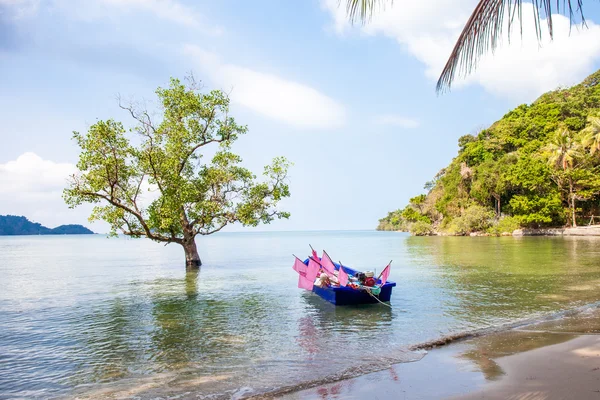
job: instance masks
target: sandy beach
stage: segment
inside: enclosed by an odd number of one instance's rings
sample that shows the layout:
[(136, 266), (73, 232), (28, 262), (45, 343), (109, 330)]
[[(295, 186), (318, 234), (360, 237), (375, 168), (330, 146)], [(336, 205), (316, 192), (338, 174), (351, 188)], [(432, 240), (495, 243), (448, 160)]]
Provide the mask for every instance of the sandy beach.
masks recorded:
[(279, 398), (299, 400), (316, 399), (498, 399), (525, 400), (574, 399), (600, 399), (600, 311), (596, 308), (590, 308), (579, 313), (554, 320), (538, 323), (462, 341), (429, 350), (427, 355), (420, 361), (396, 365), (385, 370), (359, 377), (288, 394)]

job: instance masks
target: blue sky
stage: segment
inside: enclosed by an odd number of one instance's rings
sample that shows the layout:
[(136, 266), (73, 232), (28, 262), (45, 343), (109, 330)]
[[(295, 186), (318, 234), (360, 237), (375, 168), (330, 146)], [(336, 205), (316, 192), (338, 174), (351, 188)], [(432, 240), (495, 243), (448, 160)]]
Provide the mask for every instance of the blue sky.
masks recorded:
[[(539, 45), (527, 28), (522, 39), (516, 34), (510, 44), (505, 40), (496, 53), (483, 58), (476, 73), (457, 83), (452, 91), (439, 97), (435, 92), (435, 81), (463, 24), (477, 1), (471, 0), (443, 0), (419, 3), (395, 0), (394, 6), (381, 10), (367, 26), (351, 26), (336, 0), (279, 1), (93, 0), (0, 0), (0, 109), (2, 113), (0, 157), (0, 214), (22, 214), (50, 226), (65, 223), (87, 223), (88, 207), (69, 211), (59, 196), (67, 174), (73, 171), (79, 151), (70, 138), (73, 130), (84, 131), (98, 119), (116, 118), (127, 124), (132, 123), (117, 105), (116, 95), (152, 101), (155, 87), (168, 84), (169, 77), (184, 77), (190, 70), (207, 87), (231, 91), (233, 113), (239, 123), (247, 124), (250, 132), (235, 145), (248, 167), (257, 172), (275, 156), (284, 155), (295, 164), (290, 173), (292, 196), (283, 206), (293, 217), (259, 229), (290, 230), (335, 229), (372, 229), (388, 211), (404, 206), (410, 197), (423, 192), (423, 185), (456, 155), (458, 137), (489, 125), (518, 104), (530, 102), (543, 92), (577, 82), (600, 67), (600, 27), (594, 23), (599, 11), (595, 2), (586, 7), (588, 28), (569, 31), (567, 18), (555, 17), (556, 40)], [(106, 227), (95, 223), (91, 228), (102, 233)], [(524, 4), (525, 23), (532, 6)]]

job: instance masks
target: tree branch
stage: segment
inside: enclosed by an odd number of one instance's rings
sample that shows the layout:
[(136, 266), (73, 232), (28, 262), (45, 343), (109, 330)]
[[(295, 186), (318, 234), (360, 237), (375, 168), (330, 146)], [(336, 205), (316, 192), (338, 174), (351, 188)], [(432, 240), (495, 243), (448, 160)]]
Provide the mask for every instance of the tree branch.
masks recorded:
[(136, 190), (135, 194), (133, 198), (133, 202), (132, 202), (136, 207), (136, 211), (137, 209), (137, 198), (140, 192), (140, 189), (142, 184), (145, 177), (145, 173), (144, 175), (143, 173), (138, 184)]
[(183, 170), (188, 159), (193, 155), (195, 151), (202, 147), (211, 143), (220, 143), (226, 140), (229, 140), (230, 136), (229, 134), (225, 140), (224, 138), (218, 139), (212, 139), (208, 141), (206, 139), (206, 134), (214, 118), (216, 112), (216, 108), (214, 105), (211, 111), (210, 117), (206, 120), (204, 128), (201, 134), (203, 141), (195, 146), (185, 155), (180, 164), (178, 171), (179, 176)]
[[(149, 238), (157, 241), (170, 242), (174, 242), (181, 243), (180, 239), (172, 237), (171, 238), (163, 236), (158, 234), (154, 234), (149, 228), (141, 213), (138, 212), (108, 196), (100, 193), (87, 191), (78, 191), (81, 195), (94, 197), (104, 199), (110, 204), (127, 212), (136, 218), (140, 223), (145, 232), (140, 234)], [(129, 223), (128, 226), (130, 228)]]
[(209, 235), (217, 232), (221, 230), (227, 225), (236, 221), (237, 219), (233, 220), (235, 221), (226, 221), (219, 226), (219, 227), (214, 229), (210, 231), (204, 232), (198, 231), (197, 234), (199, 234), (203, 236)]
[(145, 119), (140, 116), (133, 106), (134, 105), (124, 106), (122, 105), (120, 96), (118, 96), (118, 104), (121, 109), (128, 111), (133, 118), (144, 126), (146, 130), (150, 130), (154, 133), (156, 133), (156, 130), (152, 123), (151, 119), (149, 115), (145, 110), (140, 113), (145, 117)]

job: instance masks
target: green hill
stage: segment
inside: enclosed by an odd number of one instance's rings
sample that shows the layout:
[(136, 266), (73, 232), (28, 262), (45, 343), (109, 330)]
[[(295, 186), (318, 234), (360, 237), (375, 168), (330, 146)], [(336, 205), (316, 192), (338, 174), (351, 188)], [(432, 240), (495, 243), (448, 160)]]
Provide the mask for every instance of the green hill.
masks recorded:
[(475, 135), (465, 135), (458, 139), (459, 154), (425, 186), (427, 193), (412, 198), (406, 207), (389, 213), (379, 221), (378, 230), (396, 230), (409, 231), (417, 235), (427, 235), (435, 232), (460, 235), (475, 232), (499, 234), (521, 227), (554, 227), (587, 223), (593, 215), (600, 216), (600, 84), (600, 70), (587, 78), (579, 85), (546, 93), (530, 105), (521, 105), (508, 113), (501, 119)]
[(0, 215), (0, 235), (51, 235), (74, 234), (93, 234), (92, 231), (80, 225), (62, 225), (52, 229), (45, 227), (38, 223), (31, 222), (24, 216)]

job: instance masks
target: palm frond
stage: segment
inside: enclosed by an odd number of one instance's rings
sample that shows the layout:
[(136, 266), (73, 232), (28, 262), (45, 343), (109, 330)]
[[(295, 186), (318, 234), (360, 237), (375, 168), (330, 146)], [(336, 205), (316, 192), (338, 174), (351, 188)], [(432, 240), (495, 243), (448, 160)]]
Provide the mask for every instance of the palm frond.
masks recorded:
[[(346, 10), (349, 18), (352, 23), (359, 21), (364, 24), (368, 22), (371, 18), (375, 10), (381, 6), (385, 6), (386, 3), (393, 4), (393, 0), (346, 0)], [(338, 6), (341, 1), (343, 0), (338, 0)]]
[(586, 121), (590, 124), (581, 131), (582, 135), (581, 141), (584, 147), (590, 147), (590, 154), (594, 155), (596, 151), (600, 150), (600, 118), (595, 116), (588, 116)]
[[(511, 27), (517, 18), (522, 35), (522, 0), (480, 0), (467, 22), (461, 33), (437, 82), (436, 91), (440, 93), (450, 89), (451, 85), (455, 78), (457, 73), (468, 75), (474, 70), (480, 57), (488, 51), (496, 48), (503, 31), (505, 18), (508, 18), (508, 34), (510, 39)], [(583, 0), (532, 0), (534, 12), (533, 20), (538, 40), (541, 40), (541, 27), (542, 19), (546, 18), (550, 38), (553, 38), (553, 31), (552, 14), (556, 12), (568, 15), (572, 25), (578, 13), (582, 24), (586, 24), (583, 12)]]

